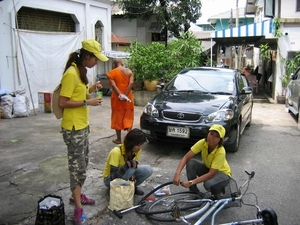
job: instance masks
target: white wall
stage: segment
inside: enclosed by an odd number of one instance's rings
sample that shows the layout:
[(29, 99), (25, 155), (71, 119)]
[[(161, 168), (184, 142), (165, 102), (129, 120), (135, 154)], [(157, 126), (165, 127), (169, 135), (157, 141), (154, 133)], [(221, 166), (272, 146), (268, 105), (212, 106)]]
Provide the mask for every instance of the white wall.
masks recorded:
[[(26, 96), (30, 98), (32, 95), (33, 99), (31, 106), (37, 108), (37, 91), (52, 91), (60, 80), (64, 67), (70, 53), (81, 47), (81, 43), (84, 39), (95, 38), (94, 24), (99, 20), (103, 23), (102, 49), (107, 51), (111, 50), (111, 6), (109, 1), (92, 0), (5, 0), (0, 2), (0, 41), (0, 94), (5, 90), (10, 91), (18, 90), (20, 85), (26, 88)], [(56, 33), (52, 32), (18, 31), (15, 26), (15, 14), (22, 6), (73, 14), (78, 21), (75, 33)], [(98, 67), (88, 70), (88, 76), (91, 84), (95, 81), (96, 74), (106, 72), (106, 65), (101, 62)], [(62, 44), (61, 48), (57, 47)]]
[(281, 0), (281, 18), (300, 18), (300, 12), (296, 12), (296, 0)]

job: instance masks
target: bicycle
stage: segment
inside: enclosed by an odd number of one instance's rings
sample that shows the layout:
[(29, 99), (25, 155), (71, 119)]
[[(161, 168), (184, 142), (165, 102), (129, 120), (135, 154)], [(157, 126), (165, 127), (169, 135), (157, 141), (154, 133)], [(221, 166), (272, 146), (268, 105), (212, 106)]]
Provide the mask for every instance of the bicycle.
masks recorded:
[[(143, 207), (137, 208), (135, 212), (146, 215), (150, 219), (162, 222), (183, 222), (186, 224), (191, 224), (188, 220), (197, 219), (196, 225), (200, 225), (211, 216), (211, 225), (215, 225), (215, 220), (219, 212), (220, 212), (231, 204), (237, 203), (239, 205), (243, 204), (244, 205), (253, 206), (257, 209), (257, 214), (255, 219), (226, 223), (222, 225), (258, 224), (269, 225), (278, 225), (277, 219), (277, 215), (273, 209), (269, 208), (262, 210), (259, 207), (257, 203), (257, 196), (253, 193), (249, 193), (255, 197), (255, 204), (248, 204), (243, 202), (243, 198), (246, 194), (251, 180), (254, 176), (255, 172), (248, 173), (250, 172), (245, 171), (249, 178), (238, 188), (235, 180), (231, 178), (230, 184), (226, 186), (227, 189), (222, 197), (211, 196), (209, 197), (203, 193), (183, 192), (179, 192), (161, 197), (148, 204), (145, 210)], [(155, 188), (140, 200), (139, 204), (146, 201), (149, 196), (163, 187), (172, 184), (172, 182), (167, 182)], [(242, 192), (245, 187), (246, 187), (246, 191)], [(228, 192), (228, 196), (224, 194)], [(234, 188), (237, 191), (233, 191)]]

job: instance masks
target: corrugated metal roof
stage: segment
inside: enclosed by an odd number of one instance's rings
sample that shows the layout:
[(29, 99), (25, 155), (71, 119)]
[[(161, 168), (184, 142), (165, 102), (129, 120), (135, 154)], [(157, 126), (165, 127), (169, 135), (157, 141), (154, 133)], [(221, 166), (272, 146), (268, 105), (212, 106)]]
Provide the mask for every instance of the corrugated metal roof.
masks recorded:
[(114, 44), (119, 44), (130, 45), (131, 42), (127, 39), (116, 34), (112, 33), (111, 36), (111, 42)]

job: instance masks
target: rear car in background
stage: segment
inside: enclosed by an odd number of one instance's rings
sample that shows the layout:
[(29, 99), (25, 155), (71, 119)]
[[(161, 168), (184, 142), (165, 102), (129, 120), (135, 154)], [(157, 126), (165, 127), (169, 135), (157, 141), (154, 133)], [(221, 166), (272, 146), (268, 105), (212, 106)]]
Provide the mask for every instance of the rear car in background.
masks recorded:
[(288, 111), (291, 112), (298, 118), (299, 113), (300, 109), (300, 69), (299, 67), (295, 73), (291, 75), (291, 80), (287, 86), (286, 95), (286, 103), (285, 105)]
[(212, 124), (220, 124), (224, 126), (226, 130), (226, 135), (224, 139), (224, 144), (227, 151), (234, 152), (238, 151), (240, 141), (240, 137), (246, 127), (251, 125), (253, 101), (252, 87), (251, 89), (246, 78), (240, 71), (224, 68), (202, 67), (188, 68), (182, 71), (171, 80), (163, 89), (163, 90), (147, 103), (140, 118), (140, 128), (146, 135), (149, 142), (162, 141), (179, 142), (193, 144), (199, 140), (206, 137), (208, 130)]

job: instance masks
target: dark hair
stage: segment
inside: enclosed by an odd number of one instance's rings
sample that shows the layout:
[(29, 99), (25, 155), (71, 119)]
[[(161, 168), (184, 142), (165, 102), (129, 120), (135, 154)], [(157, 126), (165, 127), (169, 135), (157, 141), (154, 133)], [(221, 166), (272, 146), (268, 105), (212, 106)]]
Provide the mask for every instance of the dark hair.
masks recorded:
[(79, 70), (80, 74), (80, 77), (83, 83), (88, 84), (88, 79), (86, 75), (87, 74), (87, 70), (85, 66), (83, 66), (82, 62), (88, 57), (97, 57), (92, 53), (82, 48), (78, 51), (72, 52), (69, 56), (69, 57), (64, 69), (64, 73), (71, 65), (73, 61), (77, 66)]
[(140, 145), (146, 142), (147, 141), (145, 136), (143, 132), (139, 129), (135, 128), (131, 130), (127, 133), (127, 134), (124, 139), (124, 145), (127, 153), (128, 152), (133, 150), (134, 146)]
[[(224, 143), (223, 138), (220, 138), (220, 140), (218, 144), (218, 148), (219, 147), (223, 146)], [(208, 131), (206, 136), (205, 139), (206, 143), (207, 142), (207, 138), (208, 134), (210, 131)], [(217, 132), (216, 130), (215, 132)], [(213, 131), (213, 130), (212, 129), (212, 131)]]

